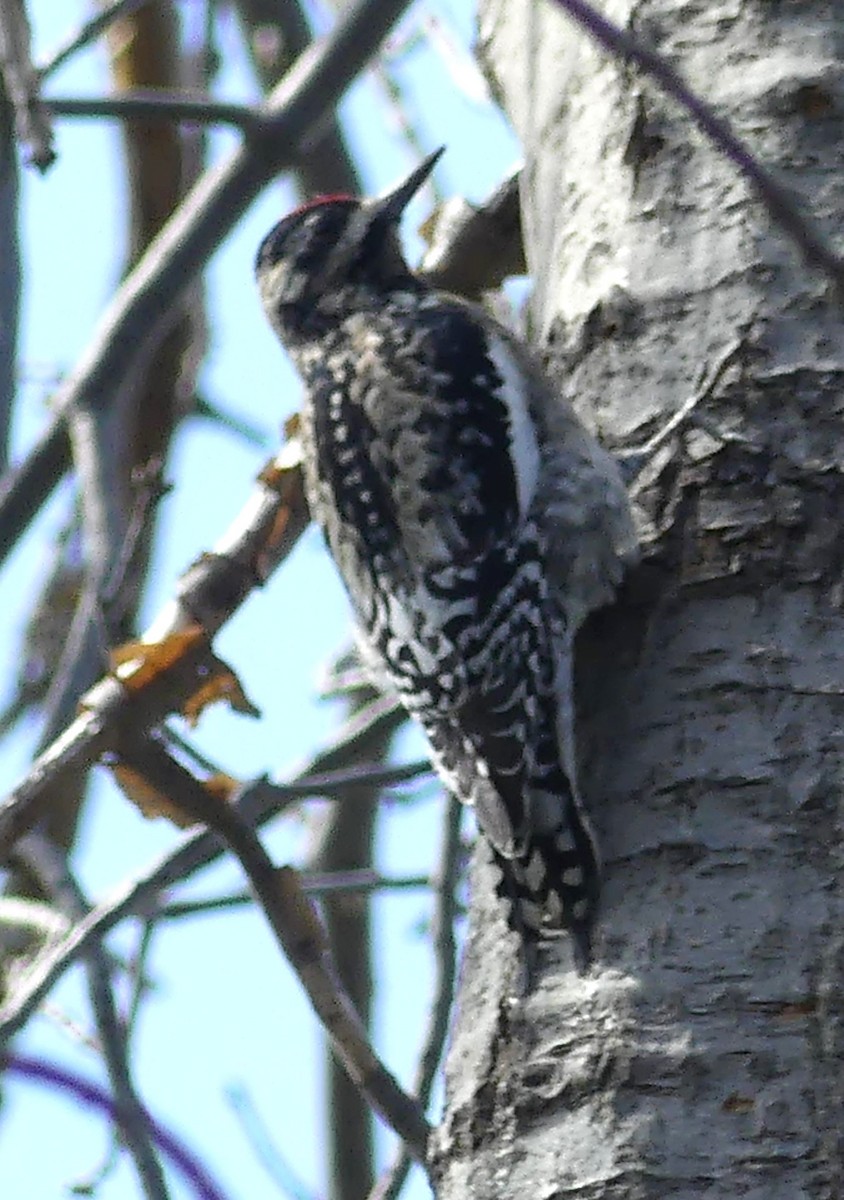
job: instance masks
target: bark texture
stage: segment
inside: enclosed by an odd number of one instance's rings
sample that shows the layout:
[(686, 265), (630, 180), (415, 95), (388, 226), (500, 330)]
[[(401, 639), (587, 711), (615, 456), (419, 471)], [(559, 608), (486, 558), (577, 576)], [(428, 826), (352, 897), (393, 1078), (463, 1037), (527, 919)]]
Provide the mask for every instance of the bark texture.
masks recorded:
[[(822, 279), (806, 269), (732, 166), (636, 70), (608, 58), (553, 6), (526, 0), (482, 0), (480, 52), (525, 148), (524, 219), (528, 262), (534, 278), (533, 331), (562, 390), (610, 447), (641, 443), (683, 403), (738, 338), (742, 348), (699, 412), (720, 438), (693, 427), (656, 455), (637, 485), (648, 560), (614, 609), (594, 618), (577, 647), (582, 782), (605, 854), (604, 906), (596, 969), (585, 979), (573, 974), (565, 941), (549, 949), (538, 991), (525, 1002), (512, 1000), (513, 946), (491, 899), (488, 866), (476, 867), (471, 931), (447, 1073), (447, 1105), (436, 1148), (440, 1200), (524, 1197), (828, 1200), (843, 1196), (844, 908), (841, 889), (844, 680), (842, 428), (844, 355), (841, 312)], [(844, 195), (844, 8), (836, 3), (772, 0), (614, 0), (602, 9), (668, 56), (762, 158), (793, 186), (833, 242), (839, 241)]]

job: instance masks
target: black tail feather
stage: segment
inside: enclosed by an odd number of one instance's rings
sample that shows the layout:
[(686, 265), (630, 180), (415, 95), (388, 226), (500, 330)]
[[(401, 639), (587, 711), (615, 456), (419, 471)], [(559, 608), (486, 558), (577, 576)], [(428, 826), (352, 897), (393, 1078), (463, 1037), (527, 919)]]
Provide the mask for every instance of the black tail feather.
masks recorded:
[(587, 831), (574, 826), (572, 840), (561, 831), (556, 834), (532, 834), (523, 854), (509, 859), (495, 850), (495, 859), (502, 876), (496, 892), (508, 905), (508, 924), (521, 935), (527, 944), (564, 929), (572, 938), (575, 961), (578, 971), (583, 974), (592, 963), (592, 936), (597, 914), (599, 891), (599, 869), (592, 840)]

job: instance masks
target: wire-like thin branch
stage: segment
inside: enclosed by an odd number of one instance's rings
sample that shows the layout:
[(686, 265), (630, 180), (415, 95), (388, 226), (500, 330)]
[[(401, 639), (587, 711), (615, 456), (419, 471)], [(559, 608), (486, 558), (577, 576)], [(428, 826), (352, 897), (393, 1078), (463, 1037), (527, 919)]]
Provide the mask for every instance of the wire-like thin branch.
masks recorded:
[(45, 97), (43, 102), (47, 110), (55, 116), (69, 118), (112, 118), (122, 120), (166, 120), (205, 125), (217, 124), (228, 125), (239, 129), (248, 135), (261, 132), (265, 126), (259, 107), (189, 97), (182, 93), (171, 93), (161, 90), (145, 92), (141, 89), (112, 96), (96, 97)]
[(691, 115), (697, 125), (746, 178), (774, 221), (783, 229), (800, 249), (808, 263), (824, 272), (835, 285), (839, 303), (844, 302), (844, 259), (837, 255), (808, 213), (806, 199), (800, 199), (768, 169), (705, 100), (693, 92), (668, 60), (647, 46), (632, 33), (615, 25), (584, 0), (556, 0), (554, 2), (615, 57), (635, 63)]
[(149, 0), (113, 0), (113, 2), (104, 6), (65, 41), (61, 43), (37, 70), (37, 74), (42, 83), (73, 55), (96, 39), (118, 18), (130, 15)]
[(79, 365), (59, 388), (52, 402), (53, 420), (26, 460), (0, 492), (0, 561), (4, 560), (21, 533), (69, 467), (70, 458), (65, 423), (66, 414), (82, 397), (92, 411), (107, 406), (161, 322), (263, 186), (307, 150), (325, 119), (408, 4), (410, 0), (361, 0), (345, 14), (333, 32), (302, 55), (261, 108), (263, 123), (260, 135), (244, 142), (226, 161), (202, 176), (117, 291)]
[[(414, 1092), (423, 1110), (427, 1108), (447, 1037), (456, 981), (457, 965), (457, 945), (455, 935), (455, 923), (458, 911), (457, 890), (461, 868), (462, 850), (460, 835), (463, 806), (455, 796), (450, 796), (444, 818), (442, 843), (435, 890), (436, 898), (432, 923), (432, 940), (435, 958), (434, 1001), (414, 1083)], [(403, 1186), (411, 1165), (406, 1149), (402, 1147), (392, 1165), (370, 1193), (369, 1200), (395, 1200)]]
[[(433, 775), (433, 768), (428, 758), (401, 764), (351, 763), (335, 770), (321, 771), (298, 777), (294, 782), (276, 783), (261, 781), (262, 792), (268, 799), (275, 790), (279, 798), (278, 808), (285, 807), (293, 799), (305, 799), (315, 796), (328, 796), (341, 799), (362, 785), (382, 789), (394, 788), (427, 775)], [(342, 726), (340, 737), (344, 749), (350, 749), (347, 739), (353, 729), (359, 729), (362, 734), (372, 732), (371, 720), (374, 713), (379, 720), (381, 714), (394, 709), (385, 697), (380, 696), (361, 709), (362, 724), (354, 716)], [(223, 769), (196, 748), (194, 744), (168, 725), (165, 740), (171, 742), (207, 775), (221, 774)], [(384, 709), (385, 700), (389, 708)]]
[(148, 984), (146, 973), (146, 965), (149, 957), (156, 926), (153, 920), (148, 919), (143, 922), (137, 951), (131, 960), (130, 969), (130, 975), (133, 981), (132, 989), (125, 1015), (126, 1037), (131, 1037), (140, 1012), (142, 999)]
[[(145, 872), (123, 885), (110, 897), (71, 929), (66, 937), (33, 965), (0, 1012), (0, 1045), (20, 1030), (65, 971), (82, 956), (92, 942), (102, 938), (123, 919), (134, 914), (144, 914), (157, 907), (157, 897), (161, 891), (188, 878), (220, 857), (223, 851), (218, 838), (206, 829), (185, 837), (177, 847), (160, 858)], [(299, 779), (310, 778), (307, 795), (331, 794), (332, 777), (328, 772), (344, 761), (349, 752), (365, 742), (373, 729), (380, 735), (383, 728), (396, 728), (406, 717), (393, 701), (382, 697), (348, 722), (333, 741), (307, 765)], [(244, 821), (258, 826), (279, 812), (284, 785), (273, 785), (264, 780), (258, 780), (238, 796), (237, 808)], [(302, 798), (300, 782), (288, 785), (290, 804)], [(340, 781), (339, 795), (346, 790), (345, 770), (335, 771), (334, 782)]]
[[(267, 93), (314, 41), (311, 25), (304, 0), (234, 0), (233, 6), (241, 24), (246, 49), (263, 92)], [(356, 194), (361, 190), (355, 163), (350, 155), (337, 110), (327, 119), (319, 135), (312, 141), (298, 166), (296, 177), (304, 197), (322, 194)]]
[[(330, 1046), (323, 1059), (326, 1087), (324, 1120), (330, 1132), (325, 1149), (327, 1173), (331, 1181), (332, 1200), (358, 1200), (369, 1192), (374, 1176), (374, 1130), (370, 1110)], [(311, 837), (305, 860), (306, 869), (337, 875), (358, 867), (372, 868), (381, 789), (374, 785), (354, 787), (347, 796), (351, 802), (332, 805), (320, 820), (311, 824)], [(328, 946), (339, 978), (348, 993), (368, 1034), (372, 1027), (374, 982), (372, 923), (372, 909), (365, 894), (359, 903), (338, 902), (337, 896), (327, 898), (321, 906)], [(344, 698), (348, 716), (365, 708), (375, 696), (371, 682)], [(327, 664), (322, 690), (332, 690), (331, 677), (345, 672), (348, 662), (348, 650)], [(393, 735), (386, 733), (362, 759), (370, 758), (373, 752), (379, 761), (385, 761)]]
[(68, 426), (80, 488), (85, 569), (80, 597), (44, 703), (44, 725), (38, 749), (44, 749), (73, 719), (81, 693), (107, 666), (106, 641), (104, 637), (102, 605), (106, 585), (125, 539), (125, 520), (121, 503), (121, 471), (114, 449), (119, 440), (116, 435), (117, 410), (91, 411), (82, 400), (68, 414)]
[[(72, 1072), (45, 1060), (19, 1054), (0, 1056), (0, 1066), (6, 1076), (26, 1079), (69, 1094), (77, 1104), (97, 1109), (120, 1123), (125, 1115), (102, 1088)], [(226, 1195), (211, 1177), (203, 1165), (181, 1142), (150, 1114), (146, 1114), (150, 1129), (156, 1142), (194, 1190), (200, 1200), (226, 1200)]]
[(282, 1195), (291, 1200), (316, 1200), (316, 1196), (306, 1187), (283, 1156), (271, 1137), (266, 1125), (245, 1088), (233, 1084), (225, 1089), (224, 1095), (241, 1127), (252, 1151)]
[(145, 533), (153, 520), (155, 509), (170, 489), (170, 485), (164, 482), (162, 457), (156, 455), (131, 472), (131, 506), (122, 543), (112, 561), (101, 595), (103, 614), (109, 646), (117, 640), (116, 632), (129, 624), (134, 607), (133, 574), (139, 570), (138, 562), (144, 558)]
[(425, 1164), (430, 1128), (419, 1105), (404, 1090), (374, 1052), (363, 1025), (333, 965), (325, 932), (291, 868), (276, 869), (255, 832), (227, 802), (205, 788), (182, 766), (174, 760), (160, 742), (148, 739), (123, 745), (123, 753), (153, 786), (214, 831), (239, 861), (281, 949), (294, 970), (338, 1057), (358, 1088), (385, 1123), (397, 1133), (415, 1159)]
[(19, 183), (18, 174), (18, 159), (14, 141), (13, 114), (6, 100), (4, 87), (0, 86), (0, 296), (2, 300), (3, 318), (0, 322), (0, 471), (5, 471), (8, 461), (10, 435), (17, 384), (17, 351), (21, 290), (21, 261), (18, 228)]
[[(328, 874), (321, 874), (314, 872), (301, 872), (300, 879), (302, 889), (307, 895), (319, 897), (328, 895), (417, 890), (430, 887), (432, 880), (426, 875), (395, 877), (384, 876), (372, 869), (363, 868)], [(240, 892), (227, 895), (189, 901), (173, 901), (162, 907), (156, 915), (159, 919), (175, 919), (216, 913), (249, 906), (254, 903), (254, 897), (249, 892)]]
[(455, 796), (449, 795), (443, 821), (443, 836), (434, 889), (435, 902), (431, 927), (432, 945), (435, 959), (434, 992), (435, 998), (414, 1084), (414, 1090), (424, 1107), (428, 1104), (447, 1033), (456, 980), (457, 948), (455, 924), (459, 910), (457, 891), (462, 866), (463, 852), (460, 833), (465, 806)]

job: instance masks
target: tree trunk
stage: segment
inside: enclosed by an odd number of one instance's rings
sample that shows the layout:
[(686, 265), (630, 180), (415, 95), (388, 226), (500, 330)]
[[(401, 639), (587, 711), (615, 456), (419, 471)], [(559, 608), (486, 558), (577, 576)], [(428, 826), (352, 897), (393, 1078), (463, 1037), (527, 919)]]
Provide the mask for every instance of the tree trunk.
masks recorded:
[[(592, 620), (578, 645), (578, 696), (582, 783), (603, 848), (606, 879), (596, 967), (585, 979), (574, 975), (564, 940), (548, 949), (538, 989), (525, 1002), (510, 999), (514, 944), (491, 897), (489, 867), (476, 865), (471, 929), (447, 1074), (447, 1106), (436, 1149), (440, 1200), (579, 1197), (757, 1198), (844, 1197), (842, 827), (844, 676), (842, 565), (844, 354), (840, 311), (824, 280), (805, 267), (731, 164), (635, 69), (608, 58), (553, 5), (532, 0), (482, 0), (480, 49), (525, 150), (524, 223), (534, 290), (532, 322), (553, 376), (590, 426), (613, 448), (641, 443), (688, 398), (738, 340), (740, 349), (697, 410), (710, 433), (695, 425), (658, 452), (638, 483), (647, 561), (614, 608)], [(844, 201), (843, 5), (779, 0), (614, 0), (601, 6), (663, 54), (801, 196), (828, 237), (839, 237)]]

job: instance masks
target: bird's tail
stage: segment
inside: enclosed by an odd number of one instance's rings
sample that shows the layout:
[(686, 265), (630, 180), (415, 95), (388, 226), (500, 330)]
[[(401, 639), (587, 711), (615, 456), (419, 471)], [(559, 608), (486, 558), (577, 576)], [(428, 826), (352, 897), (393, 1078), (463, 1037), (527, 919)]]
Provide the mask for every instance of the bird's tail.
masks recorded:
[(576, 788), (573, 766), (565, 768), (551, 713), (536, 721), (528, 737), (517, 721), (502, 720), (493, 734), (488, 724), (483, 737), (475, 730), (468, 737), (464, 729), (428, 725), (427, 731), (437, 769), (454, 793), (474, 808), (480, 829), (489, 842), (502, 877), (496, 891), (508, 906), (508, 924), (533, 944), (547, 934), (563, 930), (572, 936), (577, 967), (583, 972), (591, 963), (592, 937), (600, 891), (600, 865), (596, 843)]
[(566, 930), (572, 938), (576, 967), (583, 973), (592, 961), (592, 934), (596, 918), (600, 888), (600, 868), (593, 837), (575, 801), (569, 801), (565, 825), (550, 832), (531, 831), (515, 855), (506, 856), (494, 848), (494, 855), (502, 877), (497, 889), (498, 895), (508, 903), (508, 923), (529, 943), (557, 930)]

